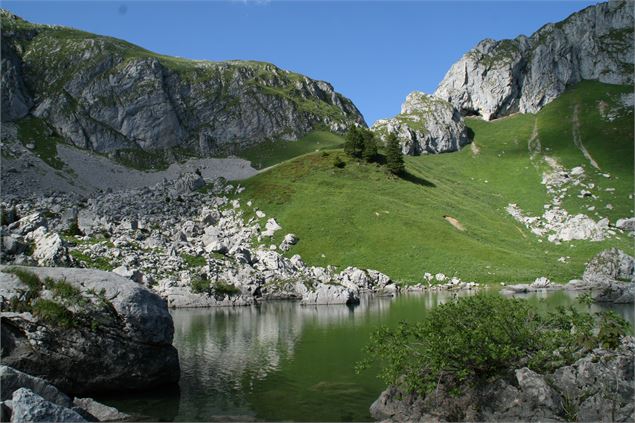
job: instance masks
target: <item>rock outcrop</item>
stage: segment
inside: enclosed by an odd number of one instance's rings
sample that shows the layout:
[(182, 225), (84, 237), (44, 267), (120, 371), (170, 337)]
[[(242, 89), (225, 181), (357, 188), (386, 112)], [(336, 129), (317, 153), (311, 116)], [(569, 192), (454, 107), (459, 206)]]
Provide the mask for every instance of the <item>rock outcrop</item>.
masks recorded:
[(330, 84), (280, 69), (271, 64), (249, 61), (207, 62), (162, 56), (120, 40), (63, 27), (31, 24), (6, 11), (2, 11), (2, 121), (14, 121), (29, 114), (40, 119), (65, 141), (78, 147), (126, 158), (143, 156), (149, 160), (157, 150), (173, 149), (165, 157), (173, 162), (177, 154), (208, 156), (212, 154), (232, 153), (239, 148), (265, 140), (294, 140), (319, 126), (342, 132), (352, 124), (365, 125), (362, 116), (350, 100), (335, 92)]
[(456, 151), (470, 142), (462, 116), (454, 106), (446, 101), (417, 91), (409, 94), (401, 108), (401, 113), (390, 119), (377, 120), (371, 128), (384, 142), (388, 134), (395, 134), (398, 138), (402, 147), (402, 152), (409, 155), (432, 154)]
[[(177, 350), (172, 346), (173, 324), (164, 301), (145, 287), (112, 273), (92, 269), (15, 267), (2, 266), (0, 273), (0, 295), (3, 311), (0, 315), (2, 335), (2, 362), (6, 365), (45, 379), (65, 392), (73, 394), (86, 392), (140, 389), (178, 382), (179, 368)], [(25, 280), (20, 271), (32, 275)]]
[(464, 115), (479, 115), (488, 120), (516, 112), (534, 113), (560, 95), (568, 86), (584, 80), (594, 80), (614, 84), (632, 84), (635, 52), (633, 37), (634, 20), (632, 3), (628, 1), (611, 1), (589, 7), (572, 15), (560, 22), (546, 25), (529, 37), (522, 35), (512, 40), (497, 41), (490, 39), (483, 40), (450, 68), (434, 95), (444, 99), (456, 106)]
[(393, 385), (383, 392), (370, 408), (371, 415), (377, 420), (418, 422), (439, 421), (634, 421), (635, 415), (633, 366), (635, 357), (635, 339), (626, 336), (617, 350), (597, 349), (569, 366), (564, 366), (549, 374), (539, 374), (527, 368), (516, 369), (509, 380), (500, 379), (475, 387), (464, 386), (464, 393), (458, 396), (452, 394), (447, 386), (440, 385), (436, 390), (426, 396), (404, 393)]

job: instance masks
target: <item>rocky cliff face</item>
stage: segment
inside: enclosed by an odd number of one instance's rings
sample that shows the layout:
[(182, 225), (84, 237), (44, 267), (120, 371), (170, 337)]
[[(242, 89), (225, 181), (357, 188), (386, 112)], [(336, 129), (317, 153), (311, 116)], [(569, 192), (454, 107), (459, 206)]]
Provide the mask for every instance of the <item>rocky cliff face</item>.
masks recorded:
[(535, 113), (563, 92), (567, 86), (585, 80), (594, 80), (614, 84), (632, 84), (634, 56), (633, 30), (634, 22), (632, 3), (627, 1), (612, 1), (587, 8), (558, 23), (546, 25), (529, 37), (520, 36), (512, 40), (497, 41), (490, 39), (483, 40), (452, 66), (437, 89), (434, 95), (447, 100), (458, 108), (463, 115), (478, 114), (489, 120), (516, 112)]
[(158, 55), (123, 41), (67, 28), (31, 24), (2, 10), (2, 118), (4, 122), (18, 120), (29, 113), (42, 119), (65, 140), (77, 146), (103, 153), (129, 149), (150, 151), (175, 147), (197, 155), (231, 152), (237, 148), (268, 139), (295, 140), (316, 127), (326, 127), (334, 131), (342, 131), (354, 123), (365, 125), (362, 116), (350, 100), (335, 92), (330, 84), (280, 69), (269, 63), (239, 61), (219, 62), (195, 61)]
[(385, 141), (387, 135), (392, 133), (396, 135), (400, 141), (403, 153), (413, 155), (456, 151), (469, 142), (466, 127), (460, 114), (456, 108), (447, 101), (416, 91), (408, 95), (405, 102), (402, 106), (400, 114), (390, 119), (382, 119), (374, 123), (371, 129), (377, 133), (381, 139)]

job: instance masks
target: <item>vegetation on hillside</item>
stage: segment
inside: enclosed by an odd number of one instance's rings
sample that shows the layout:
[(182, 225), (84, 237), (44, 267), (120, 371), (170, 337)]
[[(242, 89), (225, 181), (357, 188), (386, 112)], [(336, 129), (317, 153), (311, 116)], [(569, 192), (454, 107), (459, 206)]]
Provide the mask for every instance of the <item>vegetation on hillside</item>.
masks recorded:
[(313, 152), (341, 147), (345, 140), (339, 135), (327, 131), (317, 130), (309, 133), (297, 141), (274, 141), (264, 142), (244, 149), (238, 152), (238, 156), (250, 161), (252, 166), (257, 169), (263, 169), (301, 155)]
[(473, 296), (462, 297), (434, 308), (420, 321), (415, 323), (403, 322), (394, 328), (382, 327), (374, 332), (366, 349), (368, 356), (358, 369), (362, 369), (375, 360), (379, 360), (383, 366), (379, 375), (386, 384), (397, 384), (406, 392), (416, 392), (423, 395), (432, 391), (440, 384), (453, 387), (458, 395), (465, 386), (486, 383), (490, 378), (506, 376), (515, 369), (526, 366), (539, 373), (552, 371), (559, 367), (571, 364), (586, 353), (596, 347), (617, 347), (621, 336), (627, 333), (628, 323), (612, 311), (594, 315), (576, 310), (573, 306), (559, 308), (544, 314), (538, 313), (526, 300), (506, 298), (496, 294), (479, 293)]
[[(306, 155), (278, 166), (243, 182), (247, 189), (240, 196), (245, 200), (255, 200), (256, 205), (284, 227), (273, 241), (278, 243), (286, 232), (296, 233), (302, 240), (287, 254), (300, 254), (309, 265), (355, 266), (377, 269), (402, 282), (420, 283), (424, 272), (446, 274), (480, 282), (529, 282), (542, 275), (560, 283), (580, 277), (588, 260), (604, 248), (619, 247), (633, 255), (632, 241), (627, 236), (618, 235), (602, 242), (574, 241), (557, 245), (538, 238), (504, 211), (509, 203), (515, 203), (527, 213), (541, 215), (550, 198), (541, 182), (546, 166), (544, 156), (554, 157), (567, 168), (581, 165), (585, 170), (586, 182), (596, 184), (595, 197), (581, 197), (573, 190), (562, 203), (571, 214), (584, 213), (595, 219), (606, 217), (612, 222), (633, 215), (633, 128), (633, 110), (622, 105), (622, 95), (632, 92), (632, 87), (585, 82), (568, 91), (537, 114), (521, 114), (489, 122), (471, 118), (466, 121), (475, 134), (473, 145), (455, 153), (405, 158), (406, 175), (397, 179), (379, 165), (351, 159), (342, 152)], [(602, 170), (595, 169), (574, 143), (573, 130), (576, 104), (580, 138)], [(535, 130), (542, 148), (538, 156), (529, 155), (528, 142)], [(465, 229), (461, 232), (443, 217), (452, 216)], [(337, 158), (343, 166), (333, 166)]]

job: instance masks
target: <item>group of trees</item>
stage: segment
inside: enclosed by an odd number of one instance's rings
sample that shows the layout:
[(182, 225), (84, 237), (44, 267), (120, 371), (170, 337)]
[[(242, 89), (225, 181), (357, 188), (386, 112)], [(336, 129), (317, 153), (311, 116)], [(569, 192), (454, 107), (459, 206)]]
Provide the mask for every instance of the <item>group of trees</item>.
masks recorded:
[[(378, 162), (380, 157), (378, 149), (378, 141), (373, 132), (369, 129), (352, 126), (347, 133), (344, 148), (345, 153), (352, 157), (364, 160), (368, 162)], [(386, 166), (390, 172), (396, 175), (404, 174), (405, 169), (403, 157), (398, 139), (394, 134), (388, 134), (385, 150), (385, 162)]]

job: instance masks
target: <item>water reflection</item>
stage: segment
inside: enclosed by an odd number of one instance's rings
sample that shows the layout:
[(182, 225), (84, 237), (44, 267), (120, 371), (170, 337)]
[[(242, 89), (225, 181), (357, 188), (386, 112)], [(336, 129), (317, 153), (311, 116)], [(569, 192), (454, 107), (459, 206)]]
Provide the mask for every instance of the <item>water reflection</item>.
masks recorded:
[(543, 290), (531, 293), (517, 294), (512, 296), (516, 298), (524, 298), (532, 302), (545, 310), (560, 305), (574, 305), (578, 310), (587, 311), (594, 314), (609, 310), (612, 310), (629, 322), (632, 328), (635, 327), (635, 311), (632, 304), (593, 303), (589, 306), (581, 303), (576, 299), (586, 292), (582, 291), (551, 291)]
[[(175, 327), (174, 343), (179, 351), (182, 372), (179, 393), (145, 394), (132, 398), (107, 399), (108, 403), (127, 411), (151, 416), (155, 420), (206, 421), (249, 420), (269, 420), (360, 421), (369, 420), (368, 407), (384, 387), (372, 372), (359, 376), (353, 372), (354, 363), (361, 358), (361, 351), (373, 329), (381, 325), (394, 325), (403, 320), (415, 321), (422, 318), (428, 311), (458, 295), (472, 295), (468, 292), (460, 293), (416, 293), (393, 298), (363, 297), (359, 306), (305, 306), (292, 302), (273, 302), (251, 307), (173, 310), (172, 314)], [(581, 310), (587, 307), (576, 302), (577, 293), (563, 292), (539, 293), (522, 295), (544, 311), (559, 305), (576, 304)], [(634, 325), (633, 306), (611, 306)], [(597, 312), (606, 308), (595, 304), (590, 311)]]

